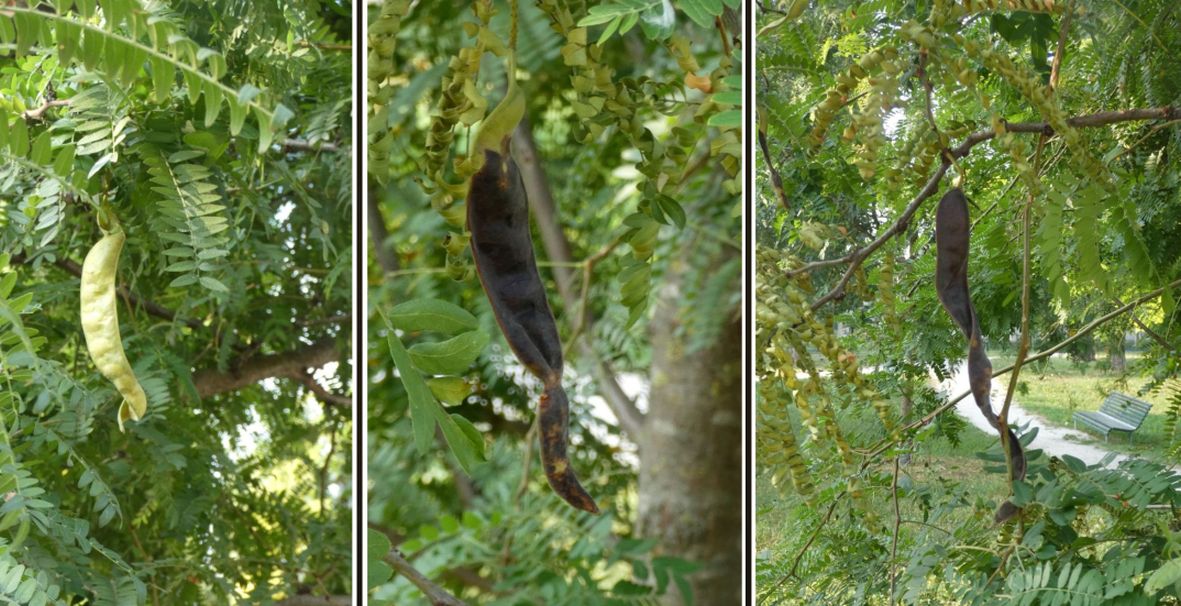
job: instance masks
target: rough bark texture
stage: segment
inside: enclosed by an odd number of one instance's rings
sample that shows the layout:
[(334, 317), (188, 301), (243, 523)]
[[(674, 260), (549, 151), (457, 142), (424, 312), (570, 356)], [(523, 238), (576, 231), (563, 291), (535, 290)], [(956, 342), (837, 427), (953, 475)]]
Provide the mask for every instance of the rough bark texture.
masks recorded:
[[(741, 507), (742, 499), (741, 470), (741, 323), (737, 310), (716, 310), (720, 314), (731, 314), (721, 336), (712, 346), (689, 353), (679, 332), (680, 320), (675, 315), (675, 302), (681, 299), (675, 277), (670, 277), (670, 283), (656, 299), (669, 302), (653, 321), (653, 355), (649, 410), (641, 440), (641, 462), (639, 486), (639, 535), (659, 540), (658, 553), (699, 562), (703, 567), (691, 577), (695, 604), (736, 604), (741, 602)], [(684, 603), (679, 595), (669, 595), (662, 603), (671, 605)]]
[(278, 377), (299, 377), (304, 375), (307, 369), (320, 367), (332, 361), (341, 359), (336, 344), (333, 339), (325, 339), (296, 350), (276, 354), (262, 355), (251, 358), (235, 368), (225, 371), (206, 369), (194, 373), (193, 378), (198, 394), (202, 398), (217, 394), (241, 389), (267, 378)]

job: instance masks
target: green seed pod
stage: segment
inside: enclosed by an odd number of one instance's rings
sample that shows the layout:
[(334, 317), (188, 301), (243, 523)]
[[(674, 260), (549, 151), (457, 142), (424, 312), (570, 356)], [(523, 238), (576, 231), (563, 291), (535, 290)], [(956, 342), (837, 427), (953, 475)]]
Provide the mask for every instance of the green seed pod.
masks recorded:
[(117, 302), (115, 292), (115, 278), (118, 261), (125, 239), (122, 229), (115, 225), (88, 253), (83, 263), (80, 294), (81, 306), (81, 323), (89, 354), (95, 365), (104, 376), (113, 383), (123, 398), (118, 415), (119, 429), (123, 432), (126, 419), (138, 420), (145, 414), (147, 405), (146, 395), (138, 381), (127, 359), (122, 345), (117, 314)]

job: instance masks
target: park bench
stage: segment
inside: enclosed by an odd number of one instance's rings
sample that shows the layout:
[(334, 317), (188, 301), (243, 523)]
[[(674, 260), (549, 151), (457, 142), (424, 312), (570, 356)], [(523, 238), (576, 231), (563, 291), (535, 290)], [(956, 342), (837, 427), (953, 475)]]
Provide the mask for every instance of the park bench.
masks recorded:
[(1118, 392), (1111, 392), (1096, 412), (1079, 411), (1074, 413), (1074, 424), (1077, 429), (1079, 422), (1103, 434), (1106, 442), (1111, 431), (1121, 431), (1128, 432), (1130, 440), (1147, 416), (1152, 404)]

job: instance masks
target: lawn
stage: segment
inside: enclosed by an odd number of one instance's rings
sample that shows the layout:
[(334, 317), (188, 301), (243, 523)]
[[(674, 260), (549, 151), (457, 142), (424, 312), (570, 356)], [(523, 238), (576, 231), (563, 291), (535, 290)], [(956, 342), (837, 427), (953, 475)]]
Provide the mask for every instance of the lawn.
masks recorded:
[[(902, 520), (928, 519), (922, 503), (941, 503), (955, 500), (952, 494), (971, 484), (973, 497), (981, 499), (982, 511), (975, 511), (970, 507), (961, 507), (940, 518), (931, 520), (938, 528), (910, 523), (901, 525), (899, 540), (902, 554), (907, 547), (924, 541), (923, 535), (936, 530), (941, 534), (949, 531), (990, 533), (992, 508), (1008, 495), (1008, 487), (1003, 474), (984, 471), (985, 462), (975, 455), (996, 445), (996, 439), (965, 423), (959, 435), (959, 445), (953, 445), (947, 438), (931, 436), (920, 444), (907, 465), (901, 466), (900, 487), (914, 486), (923, 496), (903, 489), (899, 502)], [(781, 605), (799, 603), (800, 588), (789, 581), (779, 585), (824, 512), (811, 509), (787, 486), (782, 489), (772, 486), (768, 474), (760, 474), (756, 487), (756, 543), (760, 587), (779, 586), (776, 597)], [(856, 549), (839, 526), (832, 526), (832, 532), (821, 532), (803, 559), (800, 576), (811, 567), (824, 567), (824, 553), (842, 549)], [(888, 486), (866, 490), (869, 510), (882, 512), (882, 522), (888, 525), (892, 517), (893, 504)], [(842, 428), (854, 435), (877, 420), (872, 419), (843, 421)], [(884, 460), (875, 470), (887, 476), (892, 473), (892, 461)], [(889, 531), (884, 531), (875, 538), (864, 537), (864, 542), (885, 541)], [(953, 604), (958, 602), (936, 598), (924, 603)], [(881, 596), (876, 596), (869, 604), (882, 603)], [(837, 576), (848, 574), (855, 578), (857, 573), (842, 571)], [(818, 588), (811, 585), (804, 593), (812, 593)], [(932, 586), (929, 590), (941, 595), (942, 590)]]
[[(1110, 391), (1119, 391), (1151, 403), (1153, 408), (1131, 443), (1126, 433), (1113, 432), (1106, 444), (1099, 434), (1089, 433), (1092, 441), (1115, 451), (1135, 455), (1162, 463), (1177, 463), (1168, 456), (1170, 441), (1164, 427), (1167, 393), (1159, 392), (1141, 395), (1140, 391), (1149, 381), (1151, 377), (1134, 372), (1139, 356), (1139, 352), (1128, 352), (1127, 359), (1128, 373), (1119, 373), (1106, 370), (1102, 362), (1079, 363), (1062, 356), (1055, 356), (1049, 359), (1023, 368), (1018, 390), (1014, 398), (1021, 406), (1053, 423), (1071, 428), (1074, 411), (1096, 411)], [(999, 368), (1012, 364), (1014, 356), (1011, 352), (988, 352), (995, 368)], [(1003, 377), (1000, 384), (1007, 387), (1007, 377)]]

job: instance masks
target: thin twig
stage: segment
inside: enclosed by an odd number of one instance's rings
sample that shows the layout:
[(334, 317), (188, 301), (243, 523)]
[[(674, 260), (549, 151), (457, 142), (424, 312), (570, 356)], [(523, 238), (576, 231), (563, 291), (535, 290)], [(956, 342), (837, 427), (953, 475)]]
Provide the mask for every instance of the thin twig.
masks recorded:
[(296, 139), (284, 139), (281, 144), (287, 152), (305, 152), (303, 151), (337, 153), (341, 152), (343, 148), (338, 144), (327, 142), (319, 142), (313, 143)]
[(893, 476), (891, 488), (895, 519), (894, 523), (892, 540), (891, 557), (890, 594), (889, 603), (893, 604), (895, 600), (897, 575), (897, 553), (901, 516), (898, 495), (899, 456), (894, 456), (893, 471)]
[(383, 559), (392, 566), (392, 568), (421, 590), (431, 602), (432, 606), (467, 606), (466, 604), (429, 579), (411, 565), (398, 549), (392, 549)]
[(721, 16), (715, 17), (715, 29), (717, 29), (719, 33), (723, 47), (724, 56), (729, 56), (731, 53), (731, 46), (725, 25)]
[(330, 448), (319, 471), (320, 475), (319, 506), (321, 516), (325, 515), (326, 509), (324, 503), (325, 503), (328, 484), (328, 477), (329, 469), (336, 447), (336, 422), (334, 419), (329, 425)]
[[(1052, 347), (1030, 356), (1025, 361), (1026, 365), (1050, 356), (1090, 333), (1100, 326), (1140, 305), (1161, 295), (1165, 290), (1181, 286), (1181, 278), (1163, 287), (1159, 288), (1143, 295), (1123, 306), (1090, 322), (1075, 333)], [(960, 401), (972, 393), (968, 390), (949, 400), (923, 417), (900, 428), (899, 435), (923, 426), (931, 422), (939, 415), (951, 408)], [(896, 443), (894, 437), (884, 439), (881, 443), (866, 454), (867, 460), (862, 465), (862, 469), (867, 468), (874, 458)], [(1013, 369), (1012, 365), (993, 371), (992, 378), (1006, 374)]]
[(334, 393), (317, 382), (312, 374), (303, 369), (289, 373), (288, 377), (302, 384), (318, 399), (325, 404), (346, 408), (352, 408), (352, 397)]
[[(1002, 447), (1005, 455), (1008, 473), (1009, 495), (1014, 494), (1012, 446), (1008, 429), (1008, 415), (1013, 395), (1017, 386), (1021, 370), (1030, 346), (1029, 330), (1031, 281), (1031, 215), (1035, 192), (1031, 186), (1028, 192), (1027, 199), (1023, 209), (1022, 224), (1023, 244), (1021, 313), (1021, 327), (1017, 353), (1004, 401), (997, 419), (998, 430), (1000, 434)], [(1045, 141), (1045, 135), (1041, 135), (1039, 140), (1034, 162), (1034, 171), (1035, 175)]]
[(924, 89), (926, 98), (925, 111), (926, 116), (939, 144), (941, 157), (956, 167), (957, 173), (962, 180), (963, 173), (955, 158), (944, 143), (944, 136), (935, 119), (933, 112), (933, 87), (926, 73), (926, 67), (928, 56), (927, 50), (923, 49), (920, 53), (920, 59), (917, 73)]
[[(815, 528), (807, 541), (797, 553), (793, 561), (792, 567), (787, 574), (782, 577), (770, 588), (772, 592), (780, 586), (790, 578), (796, 578), (796, 572), (803, 556), (830, 520), (834, 512), (837, 505), (846, 492), (843, 491), (834, 498), (821, 522)], [(757, 603), (762, 604), (772, 594), (769, 592), (759, 599)]]
[[(126, 286), (116, 285), (118, 295), (126, 301), (130, 306), (143, 309), (147, 314), (170, 322), (179, 321), (194, 330), (204, 330), (205, 326), (200, 320), (193, 318), (178, 320), (174, 311), (150, 300), (144, 298), (130, 291)], [(59, 257), (52, 262), (54, 266), (69, 274), (80, 278), (83, 270), (79, 264), (67, 258)], [(12, 257), (11, 262), (15, 264), (24, 264), (28, 262), (27, 257), (19, 254)]]
[[(534, 419), (524, 437), (525, 449), (521, 479), (513, 497), (513, 504), (514, 508), (519, 504), (528, 487), (533, 459), (533, 446), (539, 426), (539, 415), (535, 415)], [(508, 566), (514, 535), (510, 533), (506, 539), (501, 554), (501, 566)]]
[[(789, 277), (820, 268), (845, 264), (850, 265), (834, 287), (810, 306), (813, 311), (844, 295), (844, 288), (862, 263), (888, 240), (906, 230), (912, 217), (924, 201), (938, 191), (939, 183), (951, 164), (945, 158), (925, 185), (892, 224), (881, 234), (867, 245), (844, 256), (833, 259), (814, 261), (787, 272)], [(1154, 120), (1174, 120), (1181, 116), (1181, 109), (1170, 107), (1135, 109), (1121, 111), (1101, 112), (1067, 119), (1068, 124), (1077, 128), (1097, 127), (1131, 121)], [(966, 157), (973, 147), (996, 137), (995, 130), (987, 129), (970, 134), (960, 145), (950, 150), (951, 156), (956, 159)], [(1051, 136), (1055, 133), (1048, 123), (1042, 122), (1005, 124), (1007, 132), (1040, 134)]]
[(780, 173), (776, 166), (770, 150), (766, 135), (765, 123), (758, 129), (757, 138), (766, 165), (770, 173), (772, 185), (778, 199), (784, 210), (790, 212), (790, 207), (783, 184), (782, 178)]
[(336, 43), (323, 43), (304, 40), (295, 41), (295, 45), (305, 48), (314, 48), (322, 50), (341, 52), (351, 52), (352, 48), (353, 48), (351, 44)]
[(564, 354), (568, 354), (570, 349), (590, 324), (589, 293), (591, 285), (593, 272), (596, 265), (604, 259), (620, 245), (623, 237), (616, 237), (598, 251), (580, 263), (582, 274), (582, 284), (579, 299), (576, 324), (566, 342)]
[[(1008, 429), (1008, 416), (1013, 396), (1017, 387), (1021, 371), (1030, 347), (1031, 252), (1031, 217), (1043, 151), (1048, 138), (1047, 133), (1041, 133), (1039, 137), (1032, 165), (1033, 183), (1029, 184), (1026, 203), (1023, 210), (1022, 222), (1023, 246), (1021, 312), (1021, 326), (1017, 352), (1004, 401), (997, 419), (1007, 466), (1010, 495), (1014, 494), (1012, 449)], [(1060, 28), (1060, 33), (1047, 89), (1047, 96), (1053, 95), (1057, 87), (1061, 64), (1070, 23), (1071, 14), (1069, 5)]]
[(28, 121), (39, 120), (43, 119), (44, 115), (50, 108), (57, 107), (68, 106), (70, 103), (69, 99), (55, 99), (45, 101), (41, 106), (28, 110), (22, 113), (22, 118)]

